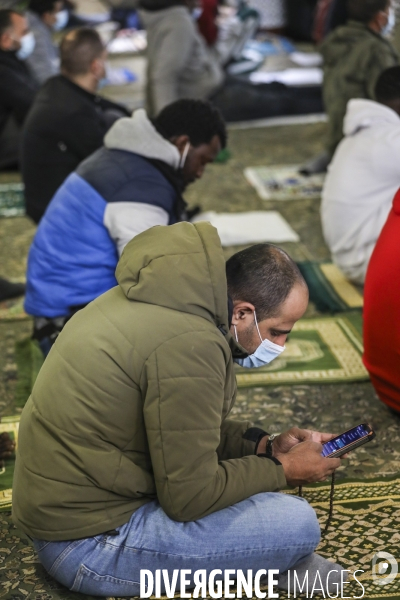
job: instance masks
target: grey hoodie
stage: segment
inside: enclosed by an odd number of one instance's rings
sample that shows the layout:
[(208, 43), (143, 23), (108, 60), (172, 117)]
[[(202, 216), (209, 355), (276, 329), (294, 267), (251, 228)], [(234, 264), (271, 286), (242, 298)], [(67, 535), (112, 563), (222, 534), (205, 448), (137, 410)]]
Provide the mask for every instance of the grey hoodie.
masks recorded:
[(51, 30), (36, 13), (27, 10), (26, 17), (27, 15), (30, 30), (34, 33), (35, 41), (35, 46), (31, 55), (27, 58), (26, 63), (37, 82), (41, 85), (51, 77), (59, 73), (60, 65), (59, 53), (58, 49), (53, 43), (52, 34)]
[(148, 57), (146, 104), (147, 111), (150, 117), (157, 115), (165, 106), (181, 98), (207, 99), (223, 84), (224, 75), (217, 59), (208, 48), (198, 32), (187, 7), (183, 6), (174, 6), (163, 10), (151, 11), (140, 9), (140, 16), (147, 31), (148, 49), (147, 53)]
[(321, 214), (324, 236), (332, 254), (333, 260), (350, 280), (363, 284), (370, 257), (391, 208), (393, 198), (400, 185), (400, 122), (399, 115), (389, 107), (367, 99), (353, 99), (348, 104), (344, 125), (345, 138), (340, 143), (330, 164), (322, 195)]

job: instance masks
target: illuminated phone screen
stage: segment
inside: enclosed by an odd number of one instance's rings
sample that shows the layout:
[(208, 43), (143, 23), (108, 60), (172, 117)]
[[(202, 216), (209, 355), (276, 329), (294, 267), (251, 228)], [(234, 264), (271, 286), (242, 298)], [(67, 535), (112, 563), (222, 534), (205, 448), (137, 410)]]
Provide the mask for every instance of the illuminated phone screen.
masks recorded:
[(358, 426), (323, 444), (323, 450), (321, 454), (325, 457), (362, 438), (367, 436), (370, 431), (362, 424)]

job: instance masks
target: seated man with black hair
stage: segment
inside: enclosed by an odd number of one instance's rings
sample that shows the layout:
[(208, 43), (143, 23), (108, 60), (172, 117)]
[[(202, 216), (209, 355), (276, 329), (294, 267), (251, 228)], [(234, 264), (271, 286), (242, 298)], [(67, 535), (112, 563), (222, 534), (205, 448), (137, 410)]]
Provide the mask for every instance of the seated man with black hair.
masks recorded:
[(354, 99), (349, 102), (344, 122), (344, 138), (340, 143), (329, 167), (322, 194), (321, 214), (323, 231), (325, 240), (331, 251), (333, 260), (350, 280), (363, 285), (368, 264), (374, 247), (389, 213), (394, 195), (400, 186), (400, 66), (396, 66), (385, 70), (378, 79), (375, 90), (376, 100)]
[(27, 64), (36, 80), (41, 85), (49, 78), (59, 73), (60, 67), (59, 52), (57, 46), (53, 43), (52, 32), (61, 30), (67, 24), (69, 15), (67, 10), (65, 9), (63, 0), (29, 0), (27, 14), (29, 25), (35, 37), (35, 47), (31, 55), (27, 60)]
[[(174, 572), (179, 569), (189, 588), (196, 584), (195, 571), (204, 570), (205, 580), (212, 573), (219, 580), (249, 570), (278, 569), (278, 587), (289, 591), (288, 569), (295, 569), (308, 598), (315, 585), (333, 595), (347, 576), (342, 567), (314, 553), (320, 539), (320, 529), (314, 509), (302, 498), (277, 492), (288, 484), (294, 486), (323, 480), (340, 466), (340, 459), (321, 457), (322, 443), (331, 439), (332, 434), (294, 428), (276, 437), (230, 415), (236, 396), (235, 362), (245, 366), (267, 364), (282, 352), (288, 334), (307, 308), (308, 289), (295, 263), (284, 251), (265, 243), (242, 250), (226, 262), (217, 232), (208, 222), (152, 228), (140, 234), (127, 245), (116, 269), (116, 286), (74, 315), (59, 336), (41, 370), (21, 417), (13, 492), (13, 521), (32, 539), (40, 561), (51, 576), (70, 589), (86, 595), (144, 597), (141, 571), (168, 575), (170, 583), (174, 574), (178, 590), (182, 581)], [(218, 136), (210, 121), (198, 123), (199, 131), (205, 130)], [(193, 177), (195, 154), (202, 146), (193, 147), (188, 155)], [(183, 152), (188, 143), (178, 137), (175, 141)], [(164, 581), (159, 592), (166, 593)]]
[(192, 100), (181, 100), (165, 108), (152, 124), (143, 109), (136, 110), (132, 117), (119, 119), (105, 136), (104, 145), (81, 164), (66, 180), (54, 196), (39, 226), (29, 253), (25, 310), (35, 317), (35, 335), (41, 342), (45, 352), (70, 316), (80, 307), (116, 285), (115, 268), (124, 247), (134, 236), (155, 225), (167, 225), (185, 219), (185, 203), (181, 195), (186, 185), (201, 177), (207, 164), (213, 161), (226, 143), (225, 125), (218, 111), (208, 103)]
[(327, 146), (327, 163), (331, 159), (336, 148), (343, 136), (343, 122), (348, 101), (354, 98), (374, 99), (374, 89), (379, 76), (385, 69), (399, 64), (399, 55), (386, 36), (394, 26), (394, 9), (391, 5), (391, 0), (348, 0), (347, 9), (349, 19), (346, 24), (336, 29), (328, 36), (320, 47), (320, 51), (324, 59), (324, 72), (323, 95), (325, 107), (329, 121), (329, 128)]
[(25, 16), (14, 10), (0, 10), (0, 169), (18, 168), (19, 162), (21, 135), (21, 128), (31, 107), (38, 87), (26, 64), (26, 59), (33, 50), (35, 42), (33, 35), (29, 30), (28, 22)]
[(27, 214), (38, 224), (54, 194), (70, 173), (86, 158), (102, 145), (104, 136), (110, 127), (118, 118), (129, 115), (128, 111), (122, 106), (97, 95), (99, 83), (105, 75), (106, 50), (98, 33), (94, 29), (82, 28), (66, 33), (60, 44), (61, 62), (61, 74), (49, 79), (38, 93), (24, 128), (22, 144), (22, 173), (25, 186), (25, 198)]

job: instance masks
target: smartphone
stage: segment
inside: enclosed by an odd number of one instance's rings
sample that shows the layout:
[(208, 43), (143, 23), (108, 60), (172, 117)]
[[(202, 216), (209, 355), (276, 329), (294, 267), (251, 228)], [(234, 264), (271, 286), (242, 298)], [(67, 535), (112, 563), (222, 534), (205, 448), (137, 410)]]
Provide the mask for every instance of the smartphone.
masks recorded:
[(339, 457), (348, 452), (374, 439), (376, 434), (366, 422), (346, 431), (340, 435), (323, 444), (323, 450), (321, 454), (324, 457)]

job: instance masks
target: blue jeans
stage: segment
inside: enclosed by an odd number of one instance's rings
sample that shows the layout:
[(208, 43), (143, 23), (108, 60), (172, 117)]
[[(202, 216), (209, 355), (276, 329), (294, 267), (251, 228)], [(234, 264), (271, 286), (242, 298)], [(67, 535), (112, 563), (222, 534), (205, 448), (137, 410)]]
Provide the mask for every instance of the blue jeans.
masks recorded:
[(110, 596), (139, 596), (140, 570), (167, 569), (171, 580), (173, 570), (189, 569), (193, 572), (204, 568), (208, 573), (214, 569), (226, 569), (243, 570), (278, 569), (281, 574), (291, 568), (314, 551), (320, 540), (320, 529), (315, 512), (305, 500), (280, 493), (262, 493), (196, 521), (183, 523), (170, 520), (156, 500), (144, 505), (133, 514), (128, 523), (118, 528), (119, 535), (100, 534), (90, 538), (71, 541), (53, 542), (33, 540), (39, 559), (48, 573), (71, 590), (89, 595)]

